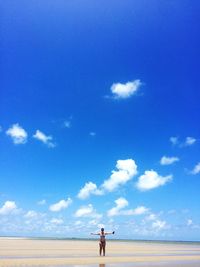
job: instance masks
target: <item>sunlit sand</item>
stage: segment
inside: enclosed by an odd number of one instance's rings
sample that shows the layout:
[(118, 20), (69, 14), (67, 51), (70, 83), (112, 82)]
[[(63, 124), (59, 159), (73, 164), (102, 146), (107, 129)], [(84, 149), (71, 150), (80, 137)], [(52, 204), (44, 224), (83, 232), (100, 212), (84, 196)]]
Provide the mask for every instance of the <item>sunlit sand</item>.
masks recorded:
[(107, 241), (106, 253), (105, 257), (98, 256), (98, 241), (62, 240), (42, 240), (20, 239), (12, 239), (0, 238), (0, 266), (4, 266), (8, 267), (15, 266), (71, 266), (78, 267), (84, 265), (94, 267), (140, 266), (168, 266), (172, 267), (181, 266), (200, 266), (200, 245), (196, 244), (155, 243), (141, 242), (129, 242)]

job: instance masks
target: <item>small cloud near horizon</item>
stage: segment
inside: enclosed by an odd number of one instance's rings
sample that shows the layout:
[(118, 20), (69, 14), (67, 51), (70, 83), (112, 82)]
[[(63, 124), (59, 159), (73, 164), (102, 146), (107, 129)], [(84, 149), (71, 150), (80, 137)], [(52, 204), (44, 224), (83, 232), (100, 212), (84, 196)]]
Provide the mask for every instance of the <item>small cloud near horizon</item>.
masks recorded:
[(0, 215), (7, 215), (11, 214), (16, 213), (18, 209), (17, 210), (17, 206), (15, 202), (13, 201), (6, 201), (2, 207), (0, 209)]

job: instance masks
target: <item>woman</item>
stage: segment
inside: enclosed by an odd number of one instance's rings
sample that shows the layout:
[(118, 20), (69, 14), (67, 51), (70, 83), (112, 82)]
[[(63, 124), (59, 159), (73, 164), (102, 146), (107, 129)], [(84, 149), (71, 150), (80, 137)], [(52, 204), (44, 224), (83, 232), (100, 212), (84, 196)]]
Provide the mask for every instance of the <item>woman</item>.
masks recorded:
[(105, 254), (106, 240), (105, 236), (110, 234), (114, 234), (115, 232), (116, 231), (110, 232), (104, 232), (104, 228), (101, 228), (101, 231), (98, 233), (90, 233), (93, 235), (98, 235), (100, 236), (99, 243), (99, 254), (101, 257), (102, 251), (103, 249), (103, 256), (105, 256)]

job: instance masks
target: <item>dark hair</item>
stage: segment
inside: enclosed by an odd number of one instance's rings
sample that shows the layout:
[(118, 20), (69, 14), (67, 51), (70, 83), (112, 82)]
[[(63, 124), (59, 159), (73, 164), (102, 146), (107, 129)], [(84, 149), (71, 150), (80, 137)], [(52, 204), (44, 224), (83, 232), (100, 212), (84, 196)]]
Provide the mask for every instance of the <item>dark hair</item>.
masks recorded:
[(101, 231), (104, 231), (104, 228), (101, 228)]

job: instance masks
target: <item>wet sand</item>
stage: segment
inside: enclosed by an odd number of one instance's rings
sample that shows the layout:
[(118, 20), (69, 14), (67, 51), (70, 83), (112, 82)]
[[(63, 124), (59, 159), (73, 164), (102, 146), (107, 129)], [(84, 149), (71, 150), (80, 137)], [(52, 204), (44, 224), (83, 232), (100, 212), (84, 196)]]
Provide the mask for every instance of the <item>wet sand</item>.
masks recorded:
[(98, 256), (98, 241), (62, 240), (43, 240), (21, 239), (14, 239), (0, 238), (0, 267), (23, 266), (70, 266), (79, 267), (83, 265), (94, 267), (122, 267), (141, 266), (145, 267), (150, 266), (167, 266), (174, 267), (183, 266), (200, 267), (200, 245), (196, 244), (176, 244), (166, 243), (132, 242), (107, 241), (106, 256), (102, 257)]

